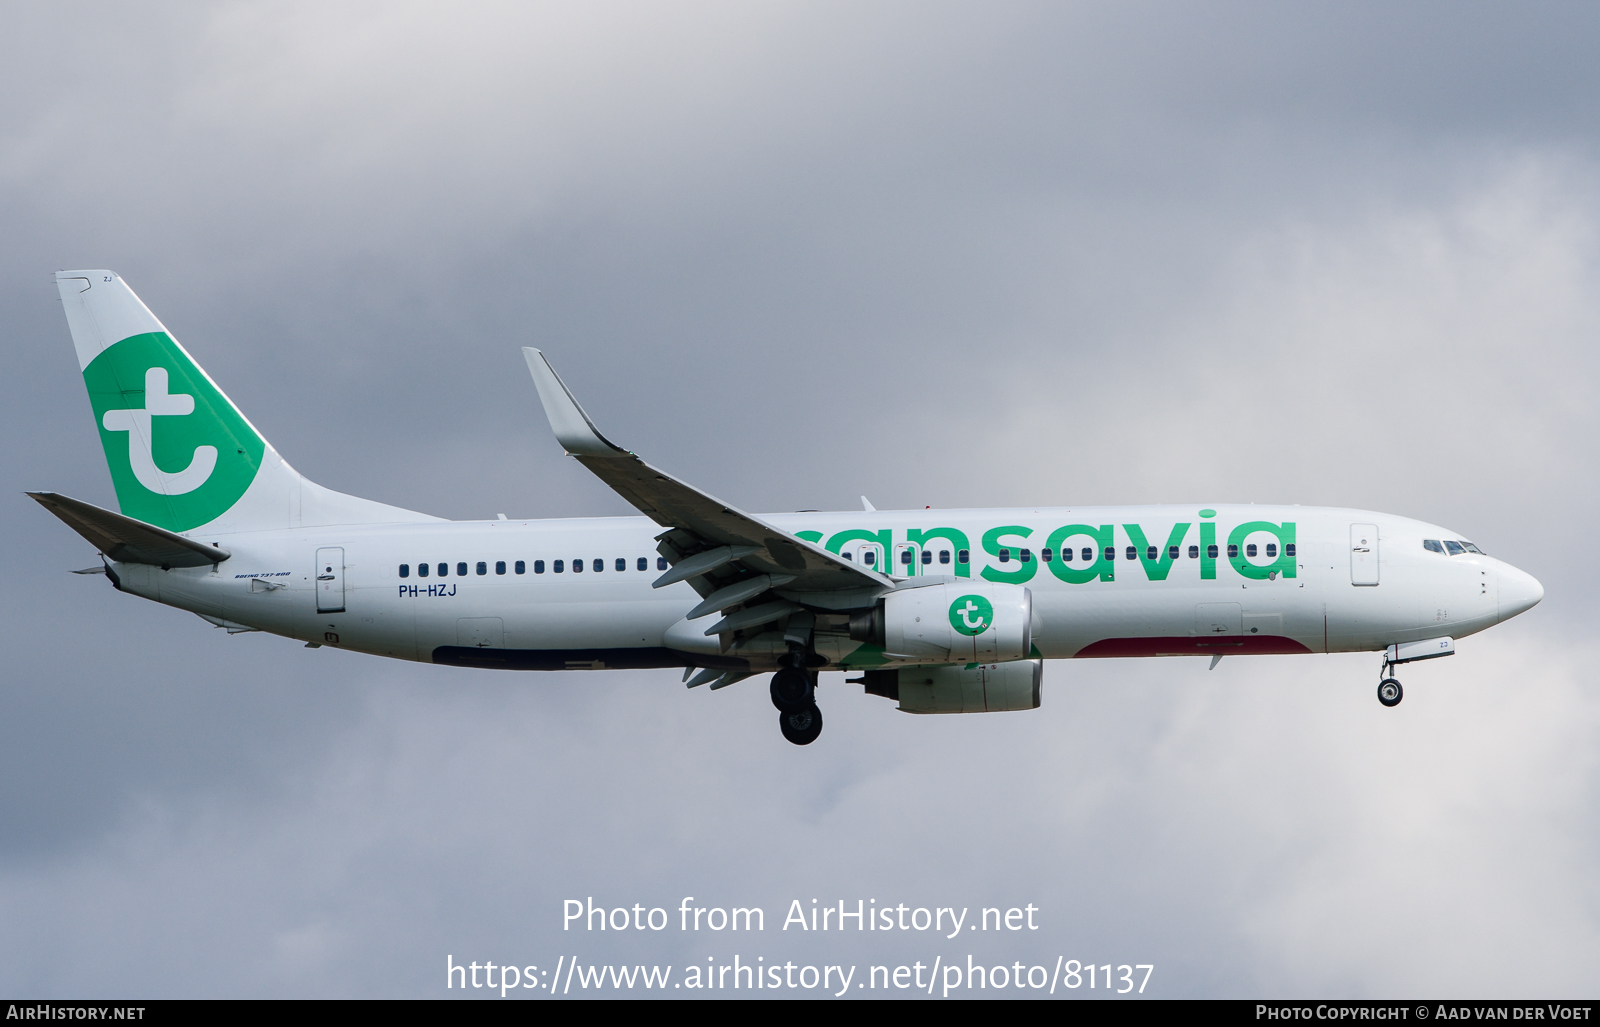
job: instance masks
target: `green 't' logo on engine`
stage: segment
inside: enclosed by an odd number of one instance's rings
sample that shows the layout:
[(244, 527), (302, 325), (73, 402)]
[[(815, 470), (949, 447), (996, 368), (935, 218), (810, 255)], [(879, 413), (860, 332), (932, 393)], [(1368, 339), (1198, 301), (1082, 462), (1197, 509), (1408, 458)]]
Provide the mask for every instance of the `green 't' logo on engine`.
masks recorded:
[(949, 611), (949, 619), (952, 626), (959, 634), (970, 636), (978, 635), (993, 624), (993, 609), (991, 603), (982, 595), (970, 594), (956, 599), (951, 605)]
[(185, 531), (215, 519), (233, 505), (253, 481), (266, 449), (262, 439), (165, 332), (131, 336), (106, 349), (83, 371), (121, 510), (125, 515), (174, 531)]

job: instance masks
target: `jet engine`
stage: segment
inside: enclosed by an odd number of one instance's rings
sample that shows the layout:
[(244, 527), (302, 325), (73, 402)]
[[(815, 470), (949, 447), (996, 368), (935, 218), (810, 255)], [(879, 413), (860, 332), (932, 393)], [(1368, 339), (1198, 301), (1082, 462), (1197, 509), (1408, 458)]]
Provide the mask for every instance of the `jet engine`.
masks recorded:
[(1014, 711), (1038, 708), (1041, 702), (1042, 660), (1026, 660), (1006, 663), (928, 667), (906, 667), (865, 672), (860, 680), (868, 692), (898, 700), (900, 710), (908, 713), (933, 714)]
[(944, 582), (918, 587), (901, 587), (887, 594), (874, 608), (853, 613), (850, 620), (850, 638), (882, 646), (887, 656), (941, 663), (1000, 663), (1028, 658), (1032, 653), (1032, 601), (1030, 589), (1017, 585), (964, 582)]

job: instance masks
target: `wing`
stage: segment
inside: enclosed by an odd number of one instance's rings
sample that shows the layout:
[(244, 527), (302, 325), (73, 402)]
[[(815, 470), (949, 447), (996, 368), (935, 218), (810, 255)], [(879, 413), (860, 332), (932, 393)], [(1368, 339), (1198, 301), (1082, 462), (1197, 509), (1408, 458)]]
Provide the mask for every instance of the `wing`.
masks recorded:
[(565, 450), (640, 511), (667, 530), (658, 536), (658, 550), (673, 566), (654, 583), (658, 587), (687, 580), (705, 600), (687, 615), (692, 619), (737, 606), (772, 592), (788, 600), (824, 609), (843, 610), (869, 605), (895, 584), (892, 579), (840, 557), (719, 500), (648, 464), (604, 438), (538, 349), (522, 349), (555, 436)]
[(147, 564), (164, 567), (194, 567), (220, 563), (230, 558), (231, 553), (219, 547), (206, 545), (135, 519), (59, 494), (29, 492), (28, 494), (114, 561)]

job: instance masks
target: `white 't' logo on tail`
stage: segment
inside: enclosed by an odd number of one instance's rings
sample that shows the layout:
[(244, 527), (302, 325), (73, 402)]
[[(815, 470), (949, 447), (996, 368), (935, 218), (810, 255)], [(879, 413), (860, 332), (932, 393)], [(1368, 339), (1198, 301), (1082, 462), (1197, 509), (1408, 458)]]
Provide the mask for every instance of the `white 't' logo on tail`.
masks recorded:
[(172, 473), (161, 470), (155, 463), (152, 446), (152, 416), (190, 415), (194, 412), (195, 402), (193, 395), (168, 395), (169, 377), (166, 368), (152, 367), (145, 372), (145, 408), (110, 410), (105, 413), (102, 422), (106, 430), (128, 432), (130, 465), (135, 477), (147, 490), (164, 495), (180, 495), (194, 491), (207, 481), (215, 468), (218, 452), (216, 448), (208, 445), (196, 447), (190, 463), (183, 471)]

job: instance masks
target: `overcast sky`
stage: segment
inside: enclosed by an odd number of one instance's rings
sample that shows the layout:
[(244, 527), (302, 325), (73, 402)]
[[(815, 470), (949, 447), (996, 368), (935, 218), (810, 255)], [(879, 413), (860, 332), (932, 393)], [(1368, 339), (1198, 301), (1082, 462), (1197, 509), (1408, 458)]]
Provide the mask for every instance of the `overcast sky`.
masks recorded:
[[(929, 963), (935, 959), (1152, 964), (1155, 996), (1592, 996), (1600, 979), (1599, 707), (1590, 521), (1596, 506), (1600, 306), (1600, 13), (1592, 4), (919, 4), (11, 4), (0, 17), (0, 291), (10, 395), (0, 408), (8, 585), (0, 596), (0, 993), (36, 996), (443, 996), (445, 956), (553, 968), (555, 961)], [(608, 436), (744, 509), (958, 506), (1247, 501), (1360, 506), (1443, 523), (1542, 580), (1543, 605), (1406, 674), (1406, 703), (1387, 711), (1374, 700), (1375, 655), (1050, 662), (1037, 712), (918, 718), (824, 676), (825, 735), (806, 749), (782, 742), (762, 682), (685, 694), (674, 671), (512, 675), (413, 665), (221, 630), (66, 571), (95, 562), (90, 547), (20, 493), (39, 488), (115, 505), (50, 272), (86, 266), (119, 271), (290, 462), (322, 485), (452, 518), (630, 513), (552, 441), (517, 347), (541, 346)], [(923, 906), (1039, 906), (1041, 930), (1000, 938), (810, 937), (777, 928), (792, 898)], [(761, 905), (763, 936), (563, 933), (561, 900), (589, 896), (610, 906)]]

